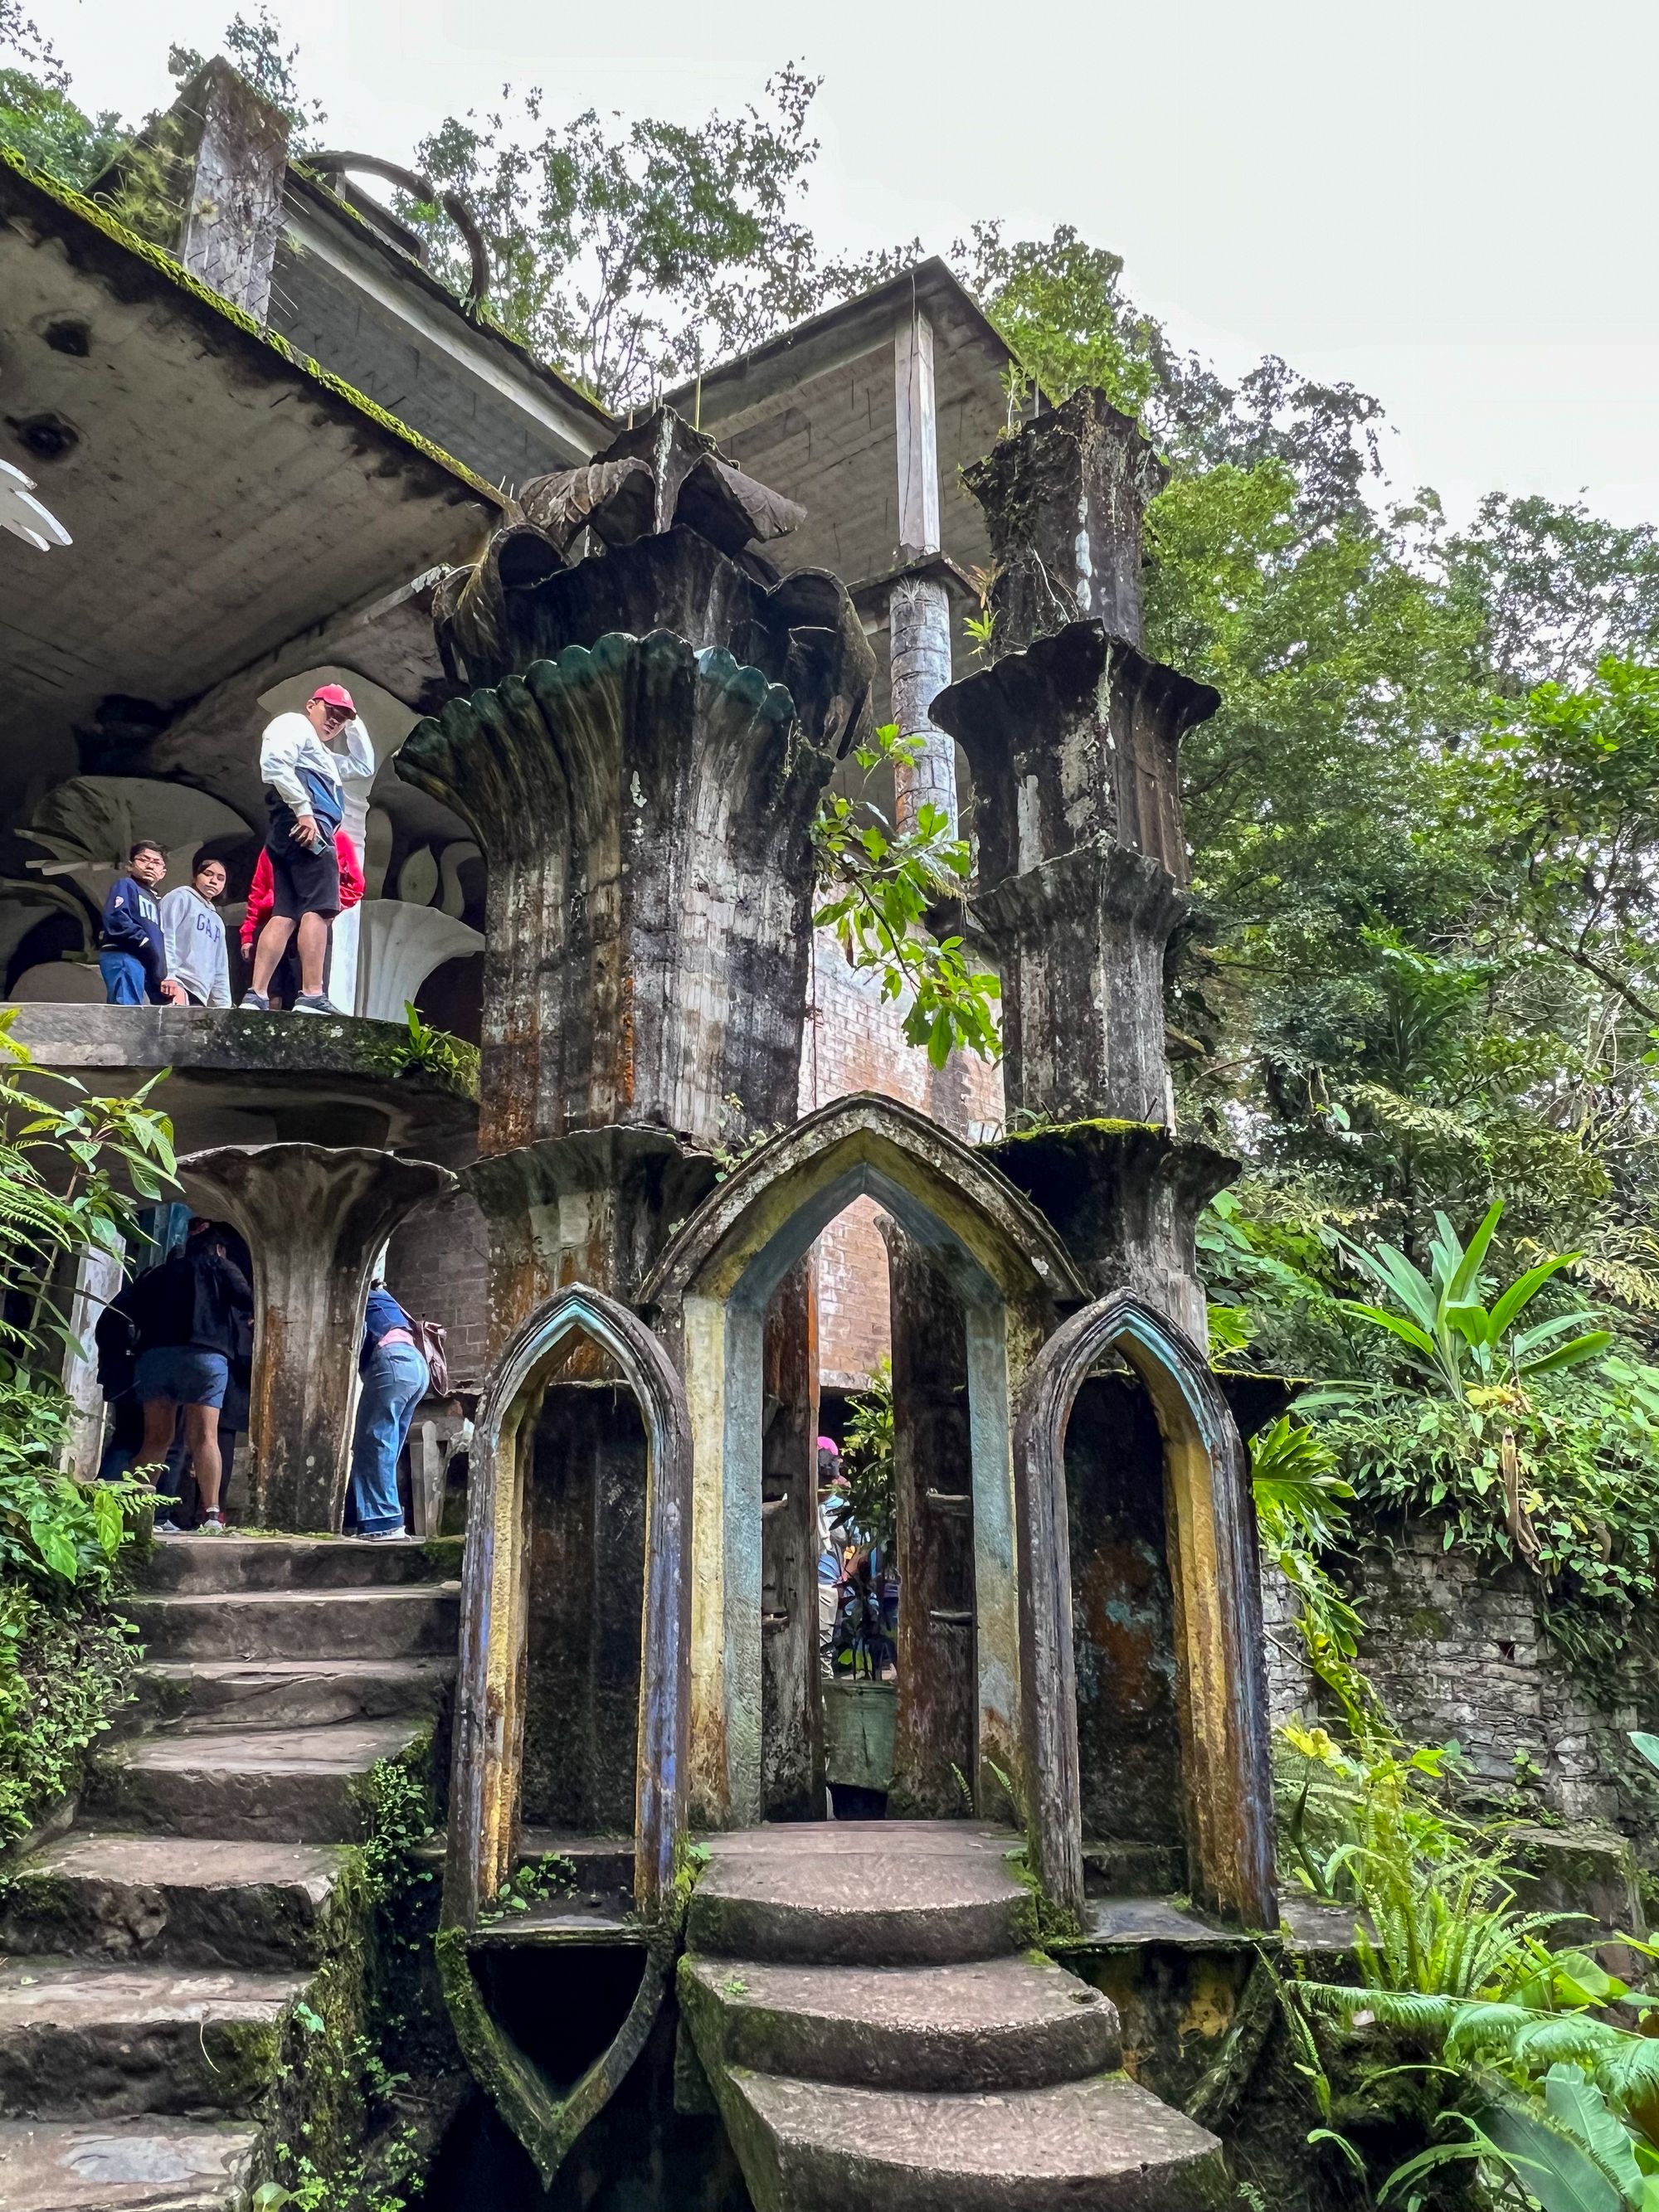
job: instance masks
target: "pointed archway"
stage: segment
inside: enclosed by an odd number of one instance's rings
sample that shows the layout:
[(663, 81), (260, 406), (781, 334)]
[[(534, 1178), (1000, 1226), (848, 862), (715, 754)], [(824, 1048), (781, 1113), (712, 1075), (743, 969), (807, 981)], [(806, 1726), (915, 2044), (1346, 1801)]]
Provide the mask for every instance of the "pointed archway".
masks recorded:
[(642, 1630), (635, 1783), (635, 1904), (641, 1914), (653, 1914), (671, 1887), (686, 1806), (686, 1668), (690, 1593), (681, 1556), (690, 1520), (690, 1431), (682, 1382), (654, 1334), (634, 1313), (607, 1295), (580, 1284), (566, 1286), (535, 1310), (507, 1345), (494, 1370), (477, 1415), (471, 1473), (445, 1918), (449, 1924), (473, 1925), (482, 1903), (494, 1898), (512, 1869), (524, 1724), (521, 1661), (529, 1623), (527, 1467), (536, 1419), (556, 1360), (572, 1336), (585, 1336), (611, 1358), (635, 1395), (645, 1425), (647, 1464)]
[(1074, 1402), (1085, 1379), (1109, 1354), (1120, 1353), (1146, 1388), (1164, 1446), (1165, 1535), (1174, 1608), (1180, 1754), (1191, 1886), (1200, 1902), (1248, 1926), (1273, 1928), (1278, 1916), (1256, 1535), (1247, 1455), (1228, 1405), (1203, 1355), (1171, 1322), (1122, 1292), (1075, 1312), (1041, 1348), (1023, 1384), (1016, 1421), (1015, 1451), (1030, 1534), (1020, 1592), (1022, 1634), (1030, 1655), (1024, 1723), (1037, 1786), (1030, 1814), (1036, 1872), (1054, 1899), (1077, 1910), (1083, 1898), (1081, 1792), (1065, 1443)]
[(775, 1290), (827, 1224), (855, 1196), (872, 1195), (937, 1262), (960, 1302), (965, 1321), (973, 1502), (977, 1748), (973, 1796), (981, 1806), (1001, 1801), (1000, 1771), (1029, 1803), (1020, 1714), (1025, 1666), (1020, 1648), (1017, 1566), (1024, 1550), (1012, 1443), (1013, 1394), (1060, 1313), (1087, 1296), (1053, 1229), (996, 1170), (925, 1116), (883, 1096), (859, 1093), (820, 1108), (753, 1154), (697, 1208), (643, 1289), (684, 1376), (693, 1441), (690, 1789), (698, 1819), (710, 1826), (750, 1826), (762, 1818), (761, 1374), (765, 1311)]

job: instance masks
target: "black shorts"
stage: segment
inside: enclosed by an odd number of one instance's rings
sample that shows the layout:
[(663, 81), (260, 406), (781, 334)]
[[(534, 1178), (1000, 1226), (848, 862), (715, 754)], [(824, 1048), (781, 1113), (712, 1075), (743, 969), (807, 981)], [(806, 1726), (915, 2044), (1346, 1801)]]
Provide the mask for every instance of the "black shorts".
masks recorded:
[(331, 838), (321, 852), (313, 853), (290, 837), (279, 848), (273, 837), (266, 844), (273, 879), (272, 915), (295, 921), (310, 913), (331, 920), (340, 910), (340, 878), (337, 853)]

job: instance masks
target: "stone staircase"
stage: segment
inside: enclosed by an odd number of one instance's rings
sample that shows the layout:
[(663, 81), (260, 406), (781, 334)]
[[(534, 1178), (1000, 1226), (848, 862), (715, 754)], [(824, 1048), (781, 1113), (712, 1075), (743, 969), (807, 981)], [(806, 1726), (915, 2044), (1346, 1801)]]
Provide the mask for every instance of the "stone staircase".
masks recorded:
[(458, 1622), (457, 1547), (424, 1547), (298, 1538), (193, 1538), (159, 1542), (127, 1612), (145, 1644), (137, 1729), (99, 1756), (73, 1828), (23, 1859), (0, 1897), (0, 2200), (5, 2212), (230, 2212), (256, 2168), (289, 2017), (338, 1934), (337, 1893), (346, 1847), (363, 1833), (363, 1780), (377, 1760), (409, 1752), (431, 1727), (454, 1670)]
[(1008, 1869), (1009, 1832), (957, 1822), (839, 1823), (775, 1827), (715, 1838), (693, 1899), (679, 1982), (683, 2017), (742, 2165), (757, 2212), (866, 2212), (875, 2203), (931, 2212), (1191, 2212), (1225, 2203), (1230, 2193), (1215, 2138), (1121, 2074), (1118, 2020), (1111, 2002), (1028, 1948), (1030, 1897)]

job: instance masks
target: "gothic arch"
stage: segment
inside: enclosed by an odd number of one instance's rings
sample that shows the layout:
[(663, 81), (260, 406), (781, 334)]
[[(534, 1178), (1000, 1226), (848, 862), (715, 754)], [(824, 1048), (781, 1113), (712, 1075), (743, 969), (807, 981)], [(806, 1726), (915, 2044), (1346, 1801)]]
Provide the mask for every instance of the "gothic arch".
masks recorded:
[(1060, 1310), (1088, 1296), (1052, 1228), (1002, 1176), (927, 1117), (884, 1097), (858, 1093), (818, 1109), (763, 1146), (703, 1202), (656, 1267), (644, 1290), (684, 1376), (692, 1432), (690, 1779), (698, 1818), (709, 1826), (750, 1826), (761, 1817), (761, 1371), (765, 1310), (775, 1290), (824, 1227), (856, 1195), (872, 1194), (937, 1259), (957, 1291), (965, 1318), (973, 1471), (979, 1793), (989, 1801), (994, 1766), (1018, 1777), (1024, 1770), (1017, 1562), (1022, 1553), (1012, 1445), (1012, 1399), (1020, 1380)]
[(1081, 1383), (1107, 1353), (1121, 1352), (1147, 1389), (1164, 1442), (1169, 1563), (1175, 1598), (1182, 1771), (1193, 1887), (1201, 1901), (1249, 1926), (1273, 1928), (1278, 1919), (1256, 1539), (1247, 1455), (1228, 1405), (1204, 1357), (1180, 1329), (1128, 1293), (1118, 1293), (1074, 1313), (1041, 1348), (1020, 1390), (1014, 1448), (1028, 1518), (1027, 1570), (1021, 1578), (1021, 1633), (1031, 1662), (1024, 1672), (1024, 1726), (1039, 1783), (1030, 1812), (1036, 1869), (1051, 1897), (1075, 1910), (1082, 1904), (1081, 1806), (1065, 1461), (1066, 1426)]
[(638, 1401), (646, 1429), (648, 1467), (635, 1800), (635, 1904), (648, 1914), (671, 1890), (686, 1804), (688, 1706), (684, 1687), (691, 1589), (683, 1565), (683, 1542), (690, 1518), (690, 1431), (682, 1382), (653, 1334), (633, 1312), (604, 1293), (578, 1283), (562, 1289), (532, 1313), (498, 1358), (475, 1420), (469, 1499), (451, 1832), (444, 1909), (447, 1923), (469, 1927), (511, 1871), (524, 1725), (521, 1679), (528, 1625), (527, 1446), (556, 1354), (573, 1334), (584, 1334), (613, 1358)]

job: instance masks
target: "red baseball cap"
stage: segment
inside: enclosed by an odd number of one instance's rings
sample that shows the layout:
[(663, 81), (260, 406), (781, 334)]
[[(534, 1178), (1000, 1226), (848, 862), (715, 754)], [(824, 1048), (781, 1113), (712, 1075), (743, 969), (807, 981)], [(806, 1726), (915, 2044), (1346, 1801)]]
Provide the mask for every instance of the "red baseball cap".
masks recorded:
[(349, 691), (341, 685), (331, 684), (320, 686), (312, 694), (310, 702), (319, 702), (344, 710), (349, 714), (356, 714), (355, 703)]

